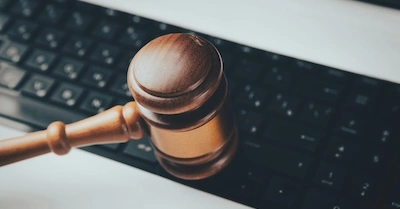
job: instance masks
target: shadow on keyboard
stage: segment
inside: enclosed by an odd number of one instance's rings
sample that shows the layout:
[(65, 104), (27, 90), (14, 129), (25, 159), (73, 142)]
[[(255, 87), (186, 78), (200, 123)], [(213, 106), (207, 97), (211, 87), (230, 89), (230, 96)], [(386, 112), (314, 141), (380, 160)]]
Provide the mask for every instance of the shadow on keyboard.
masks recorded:
[[(219, 196), (257, 208), (400, 208), (399, 131), (397, 127), (400, 121), (400, 85), (354, 74), (277, 54), (256, 49), (204, 34), (197, 34), (208, 39), (219, 49), (224, 62), (224, 69), (229, 82), (230, 93), (240, 131), (240, 150), (233, 163), (223, 172), (212, 178), (200, 181), (183, 181), (170, 176), (160, 167), (155, 158), (148, 138), (123, 144), (112, 144), (87, 147), (83, 149)], [(151, 39), (167, 33), (178, 32), (197, 33), (185, 29), (133, 15), (74, 1), (0, 1), (0, 101), (0, 115), (40, 129), (57, 120), (69, 123), (97, 113), (117, 104), (124, 104), (132, 99), (126, 83), (126, 73), (130, 60), (138, 49)]]

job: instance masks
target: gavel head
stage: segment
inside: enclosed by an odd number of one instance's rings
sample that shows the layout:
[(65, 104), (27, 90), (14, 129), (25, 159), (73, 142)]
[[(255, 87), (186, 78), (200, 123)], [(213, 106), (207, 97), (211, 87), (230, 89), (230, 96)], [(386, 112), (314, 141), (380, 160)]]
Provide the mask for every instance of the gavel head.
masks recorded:
[(212, 44), (202, 38), (188, 34), (168, 34), (153, 40), (140, 49), (131, 62), (128, 72), (128, 85), (137, 105), (138, 110), (144, 122), (154, 148), (156, 157), (162, 166), (172, 175), (185, 179), (201, 179), (214, 175), (227, 165), (233, 157), (238, 143), (238, 135), (237, 130), (229, 103), (227, 86), (227, 82), (223, 72), (223, 68), (221, 58), (218, 52)]

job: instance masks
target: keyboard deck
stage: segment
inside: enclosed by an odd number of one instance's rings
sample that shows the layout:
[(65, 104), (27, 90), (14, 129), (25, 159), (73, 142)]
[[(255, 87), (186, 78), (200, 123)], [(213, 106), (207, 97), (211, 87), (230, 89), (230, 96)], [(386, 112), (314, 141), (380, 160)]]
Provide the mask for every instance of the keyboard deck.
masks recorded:
[(400, 208), (400, 133), (398, 127), (400, 120), (400, 85), (335, 69), (238, 44), (226, 40), (134, 15), (75, 1), (58, 1), (0, 0), (0, 116), (27, 124), (36, 129), (43, 129), (51, 122), (57, 120), (70, 123), (100, 112), (110, 107), (133, 100), (126, 85), (126, 71), (130, 61), (137, 50), (151, 39), (164, 34), (175, 32), (195, 33), (211, 41), (220, 51), (228, 80), (230, 93), (240, 134), (239, 152), (230, 166), (218, 175), (201, 181), (186, 181), (174, 178), (165, 172), (156, 161), (148, 138), (121, 144), (98, 145), (82, 149), (144, 170), (204, 191), (256, 208), (274, 208), (279, 209), (300, 208), (307, 209), (336, 208), (389, 209)]

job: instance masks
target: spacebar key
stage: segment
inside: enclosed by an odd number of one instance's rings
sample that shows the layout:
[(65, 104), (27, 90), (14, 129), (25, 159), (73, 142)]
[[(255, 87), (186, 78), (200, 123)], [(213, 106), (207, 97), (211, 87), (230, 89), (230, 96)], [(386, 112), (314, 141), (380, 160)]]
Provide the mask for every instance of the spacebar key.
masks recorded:
[(250, 142), (245, 142), (245, 153), (248, 159), (253, 162), (257, 164), (274, 170), (292, 176), (299, 178), (304, 178), (306, 174), (308, 169), (311, 165), (313, 161), (313, 158), (307, 155), (298, 152), (286, 150), (267, 144), (257, 144)]

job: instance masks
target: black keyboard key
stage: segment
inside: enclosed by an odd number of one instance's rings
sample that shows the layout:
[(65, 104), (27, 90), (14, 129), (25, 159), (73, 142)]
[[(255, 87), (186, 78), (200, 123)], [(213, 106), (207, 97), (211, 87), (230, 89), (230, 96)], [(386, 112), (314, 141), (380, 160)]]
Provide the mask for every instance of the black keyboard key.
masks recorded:
[(130, 50), (129, 52), (125, 51), (126, 52), (121, 52), (121, 54), (118, 62), (118, 66), (117, 66), (121, 71), (126, 73), (130, 64), (131, 61), (135, 54), (135, 53)]
[[(300, 194), (300, 185), (297, 184), (289, 180), (274, 176), (273, 176), (271, 180), (267, 190), (263, 197), (263, 200), (265, 200), (269, 202), (275, 206), (287, 208), (291, 208), (298, 201)], [(272, 207), (270, 208), (274, 208), (276, 207)]]
[(61, 6), (67, 6), (72, 4), (68, 1), (70, 0), (54, 0), (54, 3)]
[(350, 201), (343, 198), (338, 197), (335, 195), (326, 193), (315, 189), (312, 189), (307, 193), (304, 204), (303, 209), (354, 209), (358, 208), (354, 203)]
[(359, 78), (358, 78), (354, 84), (350, 94), (345, 105), (348, 108), (352, 111), (359, 112), (363, 114), (365, 114), (369, 112), (373, 109), (375, 108), (378, 103), (378, 94), (380, 90), (380, 82), (377, 80), (369, 78), (363, 77)]
[(226, 40), (219, 38), (211, 36), (210, 35), (207, 39), (219, 50), (228, 51), (226, 50), (231, 50), (231, 49), (233, 45), (233, 44)]
[(55, 83), (55, 80), (49, 77), (47, 77), (39, 75), (32, 75), (22, 88), (22, 92), (28, 95), (35, 97), (42, 98), (46, 97), (51, 90)]
[(338, 162), (344, 162), (349, 163), (351, 164), (355, 162), (355, 159), (357, 155), (360, 151), (360, 146), (350, 139), (348, 139), (337, 137), (333, 137), (330, 142), (325, 153), (326, 157)]
[(132, 98), (132, 95), (129, 89), (127, 82), (126, 76), (124, 75), (118, 75), (115, 80), (111, 86), (111, 92), (116, 94), (120, 96), (127, 97), (130, 99)]
[(236, 101), (236, 103), (247, 105), (247, 106), (261, 110), (264, 106), (264, 105), (266, 98), (266, 92), (259, 88), (253, 86), (249, 84), (247, 84), (242, 87), (237, 94)]
[(232, 78), (228, 77), (227, 76), (228, 90), (228, 94), (230, 95), (230, 99), (233, 99), (233, 95), (232, 97), (233, 93), (237, 92), (236, 91), (237, 88), (238, 90), (238, 85), (237, 81)]
[(300, 114), (300, 120), (312, 125), (324, 128), (326, 128), (334, 112), (334, 108), (330, 105), (319, 104), (319, 103), (312, 101), (308, 101), (303, 107)]
[(100, 44), (97, 45), (91, 55), (91, 59), (99, 63), (107, 65), (111, 65), (115, 63), (120, 51), (119, 47), (113, 45), (100, 43), (102, 44)]
[(309, 77), (309, 78), (306, 77), (302, 79), (295, 85), (295, 93), (301, 95), (305, 96), (309, 98), (314, 99), (316, 98), (322, 101), (332, 103), (338, 102), (337, 101), (342, 92), (344, 87), (343, 86), (333, 82), (325, 81), (320, 79), (314, 78)]
[(32, 17), (37, 10), (39, 6), (39, 1), (25, 0), (17, 0), (15, 4), (12, 6), (11, 11), (12, 12), (15, 14), (20, 15), (26, 17)]
[(64, 32), (61, 31), (56, 29), (50, 28), (44, 28), (39, 34), (36, 39), (36, 43), (42, 46), (49, 48), (54, 49), (60, 46), (60, 44), (64, 36)]
[(0, 62), (0, 85), (3, 86), (7, 87), (11, 89), (15, 89), (21, 82), (24, 78), (26, 74), (26, 72), (20, 69), (13, 66), (11, 66), (2, 62), (1, 64)]
[(130, 21), (129, 24), (136, 25), (136, 26), (145, 27), (149, 25), (154, 24), (154, 21), (146, 18), (135, 15), (131, 16), (128, 17), (130, 18), (129, 21)]
[(354, 85), (354, 88), (366, 88), (370, 90), (371, 91), (379, 92), (382, 85), (382, 81), (376, 79), (363, 76), (361, 76), (357, 78)]
[(84, 65), (82, 62), (75, 59), (70, 58), (66, 57), (63, 57), (58, 63), (55, 68), (53, 72), (56, 75), (62, 78), (68, 79), (71, 80), (76, 80), (83, 70)]
[(274, 66), (274, 67), (269, 68), (263, 82), (264, 82), (264, 84), (270, 85), (274, 88), (276, 88), (282, 90), (288, 90), (290, 87), (292, 83), (293, 79), (292, 72), (289, 71), (283, 68)]
[(370, 92), (364, 91), (359, 91), (357, 92), (353, 92), (350, 96), (348, 100), (347, 106), (352, 109), (358, 111), (362, 110), (367, 111), (372, 109), (375, 102), (373, 101), (376, 99)]
[(77, 32), (82, 32), (86, 30), (93, 20), (92, 17), (86, 14), (81, 12), (76, 11), (72, 13), (71, 14), (67, 20), (66, 23), (65, 27), (70, 30), (79, 31)]
[(96, 66), (91, 66), (86, 72), (83, 76), (81, 81), (82, 83), (93, 87), (100, 88), (104, 88), (108, 83), (109, 82), (112, 75), (112, 72), (104, 68)]
[(5, 28), (9, 25), (10, 21), (11, 20), (9, 16), (5, 14), (1, 14), (0, 12), (0, 32), (3, 32)]
[(18, 20), (13, 24), (8, 32), (8, 36), (12, 39), (18, 41), (27, 41), (32, 39), (35, 32), (36, 32), (37, 28), (37, 24), (33, 22), (24, 20)]
[(91, 114), (96, 114), (104, 111), (109, 108), (110, 108), (112, 100), (112, 97), (103, 93), (94, 92), (90, 92), (84, 99), (81, 105), (80, 104), (80, 109), (81, 109)]
[(72, 36), (65, 44), (63, 48), (63, 49), (65, 52), (78, 57), (82, 57), (86, 55), (92, 44), (92, 42), (90, 39), (79, 36)]
[(40, 13), (39, 18), (38, 16), (39, 21), (41, 21), (45, 23), (56, 24), (60, 24), (66, 13), (66, 12), (61, 6), (54, 4), (47, 4), (43, 10)]
[(322, 163), (321, 163), (314, 178), (314, 183), (315, 183), (324, 187), (336, 190), (339, 190), (343, 188), (345, 182), (347, 177), (348, 177), (348, 172), (346, 169), (330, 163), (324, 162)]
[(118, 24), (117, 24), (114, 22), (109, 21), (105, 20), (102, 20), (97, 24), (92, 33), (95, 36), (105, 39), (109, 40), (113, 38), (117, 32), (119, 28)]
[(390, 183), (389, 187), (390, 187), (388, 196), (385, 198), (384, 203), (384, 208), (387, 209), (399, 209), (400, 207), (400, 168), (399, 166), (396, 173), (396, 177), (393, 182)]
[(239, 61), (235, 67), (235, 76), (238, 78), (243, 79), (247, 81), (254, 82), (259, 78), (263, 70), (263, 66), (255, 61), (246, 59), (243, 59)]
[(348, 194), (354, 197), (363, 203), (375, 207), (377, 202), (380, 197), (380, 194), (382, 183), (386, 179), (382, 177), (384, 176), (378, 176), (378, 177), (370, 175), (370, 173), (366, 171), (360, 172), (362, 171), (360, 171), (353, 173), (350, 183), (349, 182)]
[(260, 51), (252, 47), (251, 47), (244, 45), (236, 45), (238, 52), (241, 53), (242, 56), (246, 58), (252, 57), (255, 58), (259, 58), (258, 56), (260, 55)]
[(237, 117), (238, 128), (246, 133), (254, 135), (257, 134), (260, 129), (261, 125), (263, 121), (263, 116), (254, 111), (248, 110), (244, 108), (238, 108), (236, 117)]
[(113, 9), (107, 8), (105, 8), (100, 10), (101, 14), (103, 14), (108, 17), (107, 18), (111, 19), (115, 19), (122, 18), (124, 17), (124, 13), (121, 12)]
[(318, 66), (312, 63), (302, 60), (294, 60), (294, 67), (296, 72), (300, 72), (302, 74), (306, 74), (313, 75), (318, 73)]
[(300, 105), (300, 101), (297, 97), (280, 93), (276, 93), (271, 100), (267, 111), (272, 113), (275, 114), (286, 117), (293, 117), (297, 114), (299, 105)]
[(390, 163), (393, 163), (393, 153), (387, 152), (387, 151), (374, 146), (367, 146), (362, 149), (360, 153), (358, 153), (357, 158), (357, 166), (368, 170), (372, 173), (386, 172)]
[(35, 49), (30, 55), (25, 62), (25, 65), (36, 70), (43, 71), (48, 71), (54, 62), (56, 57), (56, 54), (52, 52), (39, 49)]
[(123, 153), (128, 155), (145, 161), (153, 164), (157, 162), (153, 152), (153, 148), (151, 144), (150, 145), (150, 140), (148, 136), (145, 137), (139, 140), (130, 140), (127, 144), (123, 152)]
[(248, 159), (254, 163), (271, 169), (278, 172), (301, 179), (304, 178), (307, 172), (313, 161), (313, 158), (307, 155), (294, 151), (284, 150), (280, 148), (271, 145), (263, 144), (249, 143), (246, 141), (244, 145), (245, 154)]
[(77, 8), (82, 11), (84, 11), (90, 14), (93, 13), (95, 14), (100, 13), (104, 13), (104, 10), (101, 9), (101, 7), (98, 7), (95, 5), (81, 1), (77, 1), (76, 3), (75, 1), (75, 8)]
[(371, 129), (368, 129), (363, 137), (365, 137), (365, 141), (372, 142), (372, 144), (384, 149), (387, 150), (397, 149), (398, 146), (400, 142), (398, 139), (400, 131), (395, 128), (395, 126), (389, 125), (386, 123), (378, 120), (373, 126), (375, 128)]
[(0, 10), (2, 10), (6, 9), (9, 5), (11, 1), (12, 0), (0, 0)]
[(379, 93), (381, 90), (382, 83), (378, 80), (366, 77), (358, 77), (353, 85), (351, 93), (349, 97), (346, 105), (354, 111), (365, 111), (361, 113), (365, 113), (371, 111), (377, 104), (379, 96)]
[(342, 113), (337, 124), (336, 125), (336, 132), (342, 135), (344, 135), (352, 137), (359, 137), (364, 132), (365, 124), (366, 119), (360, 116), (347, 113)]
[(338, 70), (331, 68), (328, 67), (324, 68), (319, 71), (322, 78), (327, 79), (332, 81), (341, 83), (345, 84), (351, 79), (351, 75), (348, 73), (344, 71)]
[(379, 117), (383, 118), (387, 120), (394, 125), (400, 123), (400, 85), (396, 85), (392, 84), (388, 86), (388, 90), (385, 95), (381, 102), (383, 103), (381, 107), (379, 109)]
[(263, 52), (263, 57), (267, 59), (267, 61), (271, 63), (273, 65), (279, 66), (280, 65), (287, 65), (288, 63), (292, 64), (293, 60), (292, 58), (289, 58), (285, 56), (269, 52)]
[[(400, 207), (400, 196), (398, 195), (400, 192), (400, 190), (398, 189), (393, 189), (393, 192), (390, 194), (385, 203), (385, 209), (399, 209)], [(399, 191), (396, 191), (397, 190)]]
[(1, 57), (5, 59), (16, 63), (19, 62), (26, 53), (28, 49), (28, 48), (26, 45), (20, 44), (14, 42), (10, 42), (1, 50), (0, 54), (0, 58)]
[(183, 30), (175, 26), (162, 22), (155, 22), (155, 27), (157, 36), (166, 35), (164, 34), (173, 33), (177, 33)]
[(276, 118), (271, 118), (266, 130), (263, 136), (269, 140), (273, 140), (279, 143), (281, 143), (292, 147), (311, 152), (315, 152), (321, 141), (324, 136), (323, 132), (317, 130), (309, 127)]
[(147, 32), (139, 27), (132, 26), (128, 26), (130, 27), (125, 28), (122, 33), (119, 39), (119, 41), (121, 44), (133, 47), (133, 50), (137, 50), (143, 46), (150, 38), (148, 37)]
[(66, 106), (73, 107), (77, 103), (84, 91), (84, 89), (75, 85), (63, 83), (61, 83), (54, 92), (51, 97), (52, 101)]
[(254, 167), (250, 168), (242, 168), (245, 169), (240, 172), (244, 172), (243, 173), (238, 180), (233, 182), (233, 185), (226, 185), (229, 186), (229, 191), (226, 192), (233, 194), (236, 198), (244, 200), (246, 202), (253, 202), (258, 199), (260, 199), (265, 189), (265, 185), (267, 182), (268, 176), (269, 175), (262, 171), (260, 171)]

